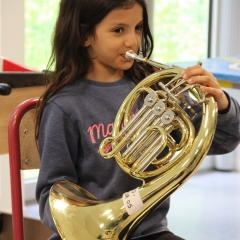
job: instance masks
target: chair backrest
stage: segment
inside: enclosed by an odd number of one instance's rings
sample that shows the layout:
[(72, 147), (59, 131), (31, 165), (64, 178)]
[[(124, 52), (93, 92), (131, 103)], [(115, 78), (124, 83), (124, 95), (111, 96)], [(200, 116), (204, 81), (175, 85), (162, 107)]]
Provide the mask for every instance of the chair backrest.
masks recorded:
[(8, 139), (9, 151), (10, 171), (11, 192), (12, 208), (12, 213), (13, 235), (13, 240), (24, 240), (23, 210), (21, 175), (21, 170), (38, 169), (40, 163), (38, 151), (35, 139), (35, 114), (36, 106), (39, 100), (38, 98), (33, 98), (25, 101), (18, 105), (13, 113), (10, 118), (8, 128)]

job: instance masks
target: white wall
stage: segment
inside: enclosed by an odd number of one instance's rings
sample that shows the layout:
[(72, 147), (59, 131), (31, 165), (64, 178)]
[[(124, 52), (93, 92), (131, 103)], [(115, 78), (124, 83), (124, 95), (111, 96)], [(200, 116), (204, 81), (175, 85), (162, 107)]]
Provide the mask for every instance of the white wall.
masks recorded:
[(20, 64), (24, 64), (24, 0), (0, 0), (0, 55)]
[[(20, 64), (24, 64), (24, 0), (0, 0), (0, 56), (2, 56)], [(11, 203), (10, 180), (9, 165), (8, 154), (3, 154), (5, 155), (0, 155), (0, 212), (11, 213)]]

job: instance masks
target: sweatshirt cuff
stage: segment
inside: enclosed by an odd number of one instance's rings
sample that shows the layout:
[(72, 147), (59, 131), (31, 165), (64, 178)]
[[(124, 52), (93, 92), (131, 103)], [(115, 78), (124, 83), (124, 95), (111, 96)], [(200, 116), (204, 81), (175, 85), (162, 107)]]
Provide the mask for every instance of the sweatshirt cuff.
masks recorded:
[(224, 110), (218, 111), (218, 126), (219, 124), (222, 125), (220, 124), (226, 125), (226, 123), (229, 124), (233, 123), (236, 115), (237, 113), (235, 106), (234, 100), (230, 97), (228, 93), (224, 92), (226, 95), (228, 99), (229, 103), (228, 108)]

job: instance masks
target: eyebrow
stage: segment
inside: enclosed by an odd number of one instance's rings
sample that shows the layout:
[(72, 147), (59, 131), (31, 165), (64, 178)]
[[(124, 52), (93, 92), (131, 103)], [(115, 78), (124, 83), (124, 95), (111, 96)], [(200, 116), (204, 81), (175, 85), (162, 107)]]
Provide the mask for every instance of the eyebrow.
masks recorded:
[[(119, 22), (114, 22), (110, 24), (112, 25), (116, 25), (123, 26), (127, 26), (127, 24)], [(143, 20), (140, 21), (140, 22), (136, 24), (136, 26), (142, 24), (143, 24)]]

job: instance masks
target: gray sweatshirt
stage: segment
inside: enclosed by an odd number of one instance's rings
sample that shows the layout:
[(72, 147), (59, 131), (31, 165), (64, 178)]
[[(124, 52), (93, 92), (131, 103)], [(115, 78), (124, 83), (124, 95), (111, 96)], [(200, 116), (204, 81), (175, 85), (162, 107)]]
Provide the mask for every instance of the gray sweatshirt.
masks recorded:
[[(67, 180), (79, 185), (93, 194), (100, 200), (104, 200), (118, 198), (124, 193), (141, 186), (142, 182), (129, 176), (119, 167), (114, 158), (106, 160), (99, 153), (99, 146), (103, 139), (111, 135), (113, 123), (118, 110), (122, 102), (128, 94), (136, 86), (130, 79), (125, 77), (116, 82), (110, 83), (92, 81), (82, 78), (75, 81), (64, 88), (49, 100), (44, 110), (40, 126), (39, 141), (39, 147), (41, 163), (36, 192), (36, 196), (40, 209), (40, 216), (43, 223), (56, 233), (49, 239), (61, 239), (56, 230), (50, 211), (48, 197), (51, 186), (55, 183), (62, 180)], [(232, 151), (239, 144), (240, 134), (240, 128), (239, 119), (240, 107), (236, 100), (228, 96), (230, 103), (230, 108), (227, 113), (218, 115), (217, 127), (214, 139), (208, 154), (223, 154)], [(135, 233), (135, 237), (168, 230), (166, 216), (169, 209), (169, 199), (167, 199), (141, 223)], [(137, 104), (133, 110), (133, 115), (142, 106)], [(200, 122), (200, 118), (196, 118), (194, 123), (197, 128)]]

